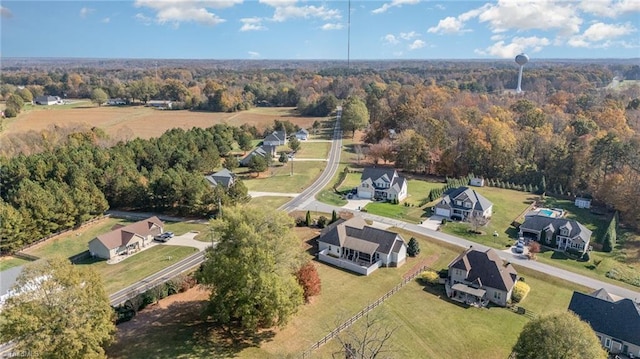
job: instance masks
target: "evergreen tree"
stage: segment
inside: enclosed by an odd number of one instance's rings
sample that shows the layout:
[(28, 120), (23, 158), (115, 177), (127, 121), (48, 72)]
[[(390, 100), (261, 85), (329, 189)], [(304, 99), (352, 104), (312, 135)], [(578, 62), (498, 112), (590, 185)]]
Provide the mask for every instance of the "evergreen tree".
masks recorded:
[(306, 213), (305, 222), (306, 226), (309, 227), (310, 227), (312, 223), (311, 220), (311, 216), (310, 211), (308, 211)]
[(329, 223), (333, 223), (338, 220), (338, 216), (336, 210), (333, 210), (332, 213), (331, 222)]
[(412, 236), (408, 243), (407, 248), (407, 254), (412, 257), (416, 256), (420, 253), (420, 249), (419, 242), (413, 237)]

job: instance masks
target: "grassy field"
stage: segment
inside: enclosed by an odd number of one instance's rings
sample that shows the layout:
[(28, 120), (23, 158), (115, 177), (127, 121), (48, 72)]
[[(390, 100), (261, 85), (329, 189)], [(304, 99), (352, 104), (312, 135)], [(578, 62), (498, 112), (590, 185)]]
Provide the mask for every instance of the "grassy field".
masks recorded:
[(261, 208), (271, 209), (275, 210), (282, 205), (288, 202), (293, 198), (289, 197), (268, 196), (262, 197), (255, 197), (250, 200), (249, 204), (252, 205), (257, 206)]
[(301, 145), (299, 150), (295, 153), (295, 158), (302, 159), (326, 159), (328, 156), (331, 144), (332, 143), (326, 142), (309, 142), (301, 141)]
[(3, 271), (10, 268), (20, 266), (29, 263), (30, 261), (24, 259), (13, 257), (7, 256), (9, 257), (4, 257), (0, 258), (0, 271)]
[(173, 232), (176, 236), (184, 234), (192, 231), (199, 232), (203, 231), (207, 228), (206, 224), (197, 223), (183, 222), (165, 222), (164, 230)]
[(407, 181), (408, 195), (406, 199), (399, 204), (394, 204), (386, 202), (373, 202), (364, 207), (369, 213), (405, 221), (416, 224), (428, 217), (431, 213), (430, 209), (424, 210), (428, 207), (419, 207), (422, 201), (427, 199), (430, 189), (435, 188), (442, 187), (443, 183), (428, 182), (420, 180), (411, 179)]
[(291, 163), (288, 163), (282, 166), (270, 167), (256, 179), (253, 175), (246, 172), (236, 172), (240, 175), (243, 175), (242, 179), (247, 188), (251, 191), (279, 192), (292, 193), (296, 193), (300, 192), (313, 183), (313, 182), (320, 174), (325, 167), (325, 162), (320, 167), (318, 162), (295, 162), (293, 165), (294, 171), (294, 175), (290, 176)]
[[(314, 261), (322, 282), (322, 293), (301, 308), (283, 329), (261, 332), (262, 343), (233, 346), (217, 332), (211, 324), (203, 321), (199, 312), (185, 311), (186, 305), (177, 303), (162, 311), (153, 312), (155, 320), (135, 334), (146, 339), (126, 347), (126, 355), (120, 344), (120, 354), (115, 357), (145, 357), (150, 353), (159, 358), (227, 357), (246, 358), (296, 358), (304, 350), (328, 333), (339, 324), (381, 296), (394, 286), (417, 264), (428, 258), (435, 260), (430, 267), (443, 268), (459, 253), (462, 249), (419, 236), (416, 236), (422, 249), (420, 255), (399, 268), (381, 268), (368, 277), (361, 276)], [(394, 336), (392, 357), (403, 358), (423, 357), (430, 358), (506, 358), (527, 318), (501, 308), (481, 309), (463, 307), (444, 298), (441, 290), (435, 289), (427, 290), (417, 282), (411, 282), (372, 313), (384, 317), (390, 328), (398, 327)], [(538, 273), (518, 268), (519, 273), (533, 289), (521, 305), (529, 311), (537, 314), (554, 311), (565, 311), (573, 290), (587, 290)], [(314, 251), (310, 245), (310, 239), (317, 235), (317, 230), (306, 228), (295, 228), (311, 259)], [(314, 358), (331, 358), (333, 353), (337, 352), (336, 341), (332, 341), (312, 354)], [(167, 324), (158, 323), (165, 317), (171, 317)], [(399, 230), (407, 240), (411, 236)]]
[(104, 129), (108, 134), (117, 139), (125, 140), (137, 137), (145, 138), (158, 137), (167, 130), (173, 128), (189, 129), (193, 127), (209, 127), (219, 123), (224, 123), (235, 126), (239, 126), (245, 123), (263, 129), (267, 126), (272, 126), (275, 119), (287, 120), (304, 128), (309, 128), (315, 120), (323, 121), (327, 118), (303, 117), (298, 116), (293, 108), (253, 108), (249, 110), (233, 113), (196, 112), (186, 110), (162, 111), (142, 106), (106, 106), (98, 107), (87, 101), (68, 105), (50, 106), (36, 106), (32, 109), (28, 109), (17, 117), (6, 123), (6, 127), (1, 136), (13, 135), (33, 130), (38, 131), (47, 129), (54, 126), (86, 128), (97, 127)]
[(80, 266), (87, 265), (100, 274), (104, 282), (107, 293), (113, 293), (165, 268), (198, 251), (196, 248), (190, 247), (163, 245), (157, 245), (153, 247), (140, 252), (116, 264), (107, 264), (105, 260), (100, 260), (88, 259), (79, 263)]

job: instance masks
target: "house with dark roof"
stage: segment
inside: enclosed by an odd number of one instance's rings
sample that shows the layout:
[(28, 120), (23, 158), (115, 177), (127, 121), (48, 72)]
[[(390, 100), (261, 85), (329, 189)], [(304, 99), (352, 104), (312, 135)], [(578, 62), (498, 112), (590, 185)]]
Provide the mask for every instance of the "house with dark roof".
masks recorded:
[(88, 245), (91, 256), (106, 259), (111, 259), (119, 255), (129, 254), (134, 253), (152, 242), (154, 237), (164, 232), (164, 224), (158, 217), (154, 216), (147, 219), (114, 229), (110, 232), (100, 235), (90, 241)]
[(368, 199), (395, 200), (401, 201), (405, 199), (408, 194), (406, 178), (400, 176), (396, 170), (392, 168), (384, 168), (370, 167), (365, 168), (361, 176), (361, 182), (357, 189), (357, 196), (361, 198)]
[(214, 187), (220, 185), (224, 186), (224, 188), (229, 188), (235, 183), (236, 179), (236, 175), (224, 167), (223, 169), (215, 173), (205, 176), (206, 180)]
[(257, 147), (250, 152), (243, 158), (239, 162), (241, 166), (247, 167), (252, 157), (257, 155), (263, 157), (267, 159), (271, 159), (275, 156), (276, 152), (276, 146), (270, 145), (264, 145)]
[(369, 226), (362, 217), (357, 216), (347, 220), (339, 219), (324, 229), (317, 241), (319, 247), (318, 260), (364, 275), (368, 275), (380, 267), (398, 267), (406, 262), (406, 244), (404, 240), (399, 234)]
[(552, 217), (547, 216), (543, 214), (525, 215), (525, 221), (519, 226), (519, 236), (535, 240), (546, 246), (553, 247), (563, 251), (568, 251), (583, 254), (588, 250), (592, 231), (580, 223), (571, 219)]
[(436, 215), (451, 219), (466, 220), (470, 217), (477, 217), (490, 218), (492, 214), (493, 203), (474, 190), (464, 186), (445, 191), (441, 200), (434, 206), (435, 214)]
[(449, 298), (469, 305), (484, 306), (491, 302), (500, 306), (506, 306), (511, 297), (512, 291), (518, 279), (516, 270), (511, 264), (502, 260), (494, 249), (489, 249), (482, 251), (470, 247), (453, 260), (448, 266), (448, 277), (446, 281), (446, 292)]
[(286, 145), (287, 141), (287, 136), (286, 131), (274, 131), (274, 132), (266, 136), (263, 140), (263, 145), (278, 146), (282, 145)]
[(574, 292), (569, 305), (568, 309), (590, 325), (596, 334), (604, 348), (614, 355), (620, 353), (630, 356), (640, 357), (640, 304), (628, 298), (621, 298), (602, 293), (603, 289), (601, 289), (589, 294)]

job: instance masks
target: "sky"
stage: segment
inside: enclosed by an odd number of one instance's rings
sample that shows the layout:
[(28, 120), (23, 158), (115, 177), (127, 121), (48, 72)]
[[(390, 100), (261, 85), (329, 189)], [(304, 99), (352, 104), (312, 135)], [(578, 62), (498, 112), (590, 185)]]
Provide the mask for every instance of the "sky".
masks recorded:
[(640, 58), (640, 0), (534, 0), (454, 1), (400, 0), (378, 1), (352, 0), (349, 12), (349, 1), (261, 0), (146, 0), (124, 1), (53, 1), (3, 0), (0, 4), (0, 57), (154, 58), (163, 59), (247, 59), (346, 60), (349, 52), (351, 60), (424, 59), (509, 59), (524, 51), (531, 58), (557, 59), (604, 58)]

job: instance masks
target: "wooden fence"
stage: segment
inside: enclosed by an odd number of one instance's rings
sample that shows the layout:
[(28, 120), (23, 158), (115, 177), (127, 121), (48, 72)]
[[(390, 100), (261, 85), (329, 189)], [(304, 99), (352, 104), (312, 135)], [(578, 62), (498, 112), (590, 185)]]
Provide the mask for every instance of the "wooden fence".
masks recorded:
[(317, 342), (312, 345), (301, 354), (302, 358), (309, 358), (312, 352), (335, 337), (341, 332), (348, 328), (359, 319), (380, 305), (386, 300), (398, 291), (418, 275), (425, 270), (434, 270), (425, 265), (423, 265), (408, 276), (407, 276), (398, 284), (396, 286), (374, 302), (370, 304), (355, 315), (337, 327)]

